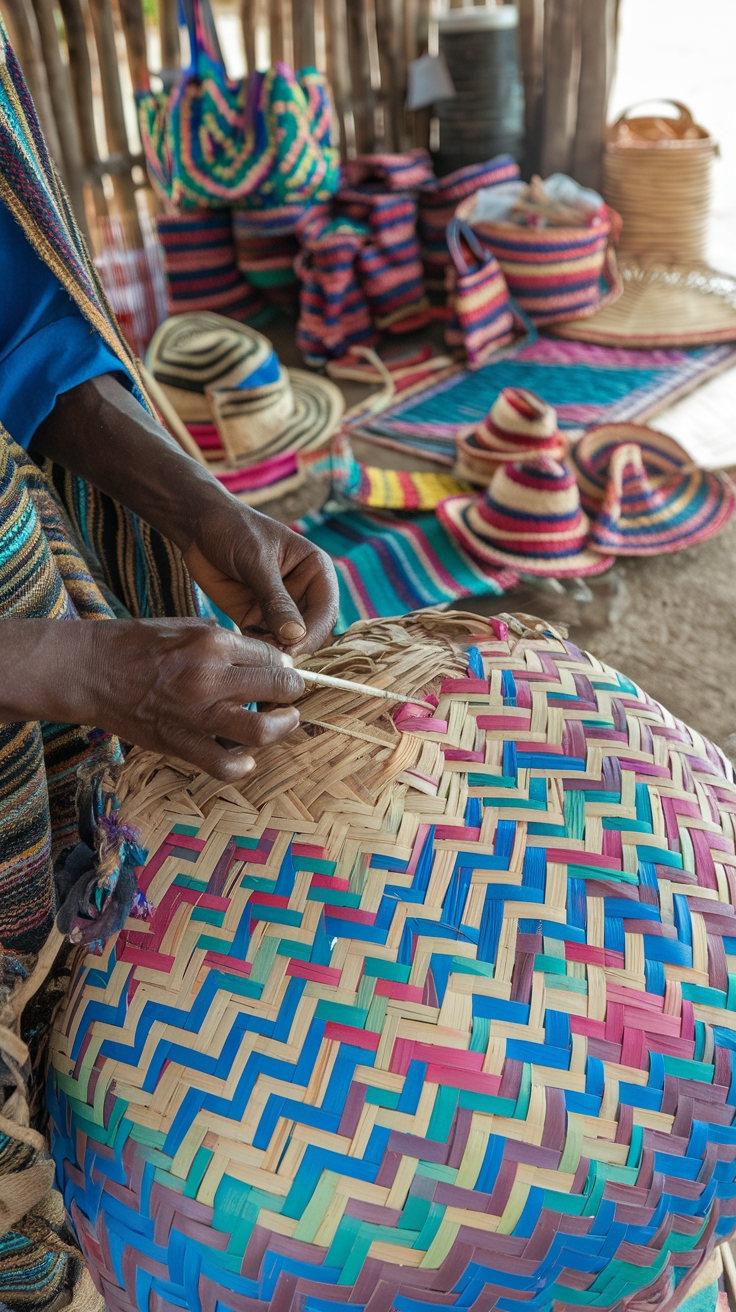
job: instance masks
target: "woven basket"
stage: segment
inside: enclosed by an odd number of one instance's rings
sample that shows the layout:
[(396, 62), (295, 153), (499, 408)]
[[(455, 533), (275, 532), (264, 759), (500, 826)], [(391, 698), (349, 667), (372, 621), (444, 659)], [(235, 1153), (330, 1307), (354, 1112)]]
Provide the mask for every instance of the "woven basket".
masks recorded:
[(604, 157), (604, 193), (607, 203), (621, 215), (623, 224), (619, 247), (622, 256), (686, 266), (702, 263), (706, 255), (707, 228), (711, 204), (712, 164), (717, 147), (708, 132), (694, 123), (691, 112), (679, 102), (671, 101), (680, 114), (677, 119), (646, 117), (629, 119), (627, 110), (610, 129)]
[(600, 307), (617, 299), (622, 289), (616, 262), (615, 250), (620, 224), (617, 213), (609, 211), (599, 226), (579, 228), (527, 228), (510, 223), (493, 223), (473, 220), (476, 197), (471, 196), (457, 207), (457, 217), (469, 223), (475, 232), (496, 257), (505, 277), (510, 292), (521, 309), (540, 327), (587, 317), (595, 313)]
[(100, 957), (80, 960), (53, 1035), (49, 1100), (54, 1155), (80, 1241), (109, 1311), (320, 1312), (333, 1306), (416, 1312), (439, 1304), (478, 1309), (673, 1309), (696, 1281), (714, 1245), (733, 1231), (736, 1130), (736, 875), (734, 771), (719, 751), (620, 676), (530, 617), (496, 620), (425, 613), (400, 621), (358, 624), (313, 665), (439, 701), (435, 714), (404, 709), (392, 720), (381, 704), (324, 689), (302, 698), (302, 725), (286, 741), (260, 751), (257, 772), (236, 789), (144, 752), (132, 753), (120, 787), (124, 819), (139, 826), (150, 856), (139, 882), (157, 908), (149, 923), (131, 920)]

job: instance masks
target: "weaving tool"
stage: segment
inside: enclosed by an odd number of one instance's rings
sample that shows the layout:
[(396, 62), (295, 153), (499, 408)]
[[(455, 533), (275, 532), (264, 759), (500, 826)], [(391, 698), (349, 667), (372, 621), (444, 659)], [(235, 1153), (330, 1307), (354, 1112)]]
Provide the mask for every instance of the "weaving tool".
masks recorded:
[(396, 693), (392, 691), (329, 675), (300, 667), (295, 667), (291, 658), (282, 652), (283, 664), (288, 667), (297, 668), (298, 672), (305, 682), (330, 688), (340, 689), (373, 698), (388, 700), (403, 704), (417, 705), (433, 712), (436, 708), (431, 704), (413, 697)]
[[(704, 1272), (714, 1247), (732, 1236), (736, 1215), (736, 783), (724, 754), (618, 674), (529, 616), (504, 620), (425, 612), (405, 619), (358, 624), (318, 658), (324, 667), (400, 687), (422, 687), (440, 701), (430, 721), (399, 711), (392, 722), (372, 698), (342, 718), (341, 731), (302, 725), (285, 740), (256, 751), (257, 769), (234, 787), (151, 753), (132, 751), (118, 785), (121, 821), (138, 827), (149, 856), (138, 883), (156, 909), (150, 922), (131, 921), (101, 954), (78, 961), (52, 1036), (48, 1103), (57, 1169), (85, 1256), (110, 1312), (327, 1312), (425, 1312), (440, 1305), (466, 1312), (674, 1311)], [(324, 724), (345, 701), (345, 694), (322, 687), (313, 694)]]

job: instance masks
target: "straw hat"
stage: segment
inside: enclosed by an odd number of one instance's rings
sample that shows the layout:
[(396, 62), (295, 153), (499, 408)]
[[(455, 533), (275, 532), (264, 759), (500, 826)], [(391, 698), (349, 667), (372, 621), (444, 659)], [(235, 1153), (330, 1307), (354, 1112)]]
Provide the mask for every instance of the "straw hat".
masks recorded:
[(603, 572), (613, 561), (586, 547), (590, 521), (581, 509), (579, 490), (571, 466), (546, 456), (539, 456), (524, 462), (499, 466), (487, 491), (473, 496), (450, 497), (437, 507), (437, 513), (445, 527), (471, 556), (484, 562), (504, 564), (529, 574), (557, 577), (579, 576)]
[(145, 363), (185, 423), (198, 424), (214, 421), (228, 460), (247, 465), (287, 452), (316, 449), (334, 433), (345, 409), (342, 394), (332, 382), (305, 371), (283, 368), (269, 340), (254, 329), (212, 312), (176, 315), (160, 325), (151, 342)]
[(736, 504), (736, 490), (727, 475), (706, 472), (697, 468), (676, 441), (667, 435), (636, 424), (619, 424), (593, 429), (581, 439), (573, 453), (583, 503), (591, 515), (595, 515), (590, 541), (598, 551), (607, 555), (642, 556), (673, 552), (691, 546), (717, 533), (728, 522)]
[(556, 459), (566, 454), (568, 443), (558, 430), (556, 410), (529, 390), (516, 387), (507, 387), (502, 390), (485, 419), (471, 431), (458, 439), (458, 456), (457, 475), (488, 484), (500, 463), (522, 459), (528, 456), (546, 455)]
[(620, 266), (624, 290), (618, 300), (605, 306), (587, 319), (555, 325), (551, 331), (557, 336), (603, 346), (639, 348), (693, 347), (736, 341), (736, 279), (705, 268), (644, 268), (637, 265)]

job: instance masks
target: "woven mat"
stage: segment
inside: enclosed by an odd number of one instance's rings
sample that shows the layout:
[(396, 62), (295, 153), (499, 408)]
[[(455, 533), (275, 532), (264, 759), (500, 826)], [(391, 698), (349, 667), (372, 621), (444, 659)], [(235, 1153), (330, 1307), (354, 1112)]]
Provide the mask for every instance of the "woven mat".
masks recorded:
[(503, 566), (487, 567), (471, 558), (449, 535), (434, 514), (414, 516), (409, 520), (374, 516), (351, 510), (332, 514), (317, 511), (290, 526), (330, 554), (337, 573), (341, 602), (335, 631), (342, 633), (356, 620), (389, 617), (471, 596), (500, 595), (518, 582), (518, 575)]
[(324, 688), (301, 698), (302, 724), (286, 741), (259, 750), (256, 770), (237, 790), (148, 753), (132, 752), (120, 788), (123, 820), (139, 825), (150, 856), (139, 882), (157, 910), (149, 923), (131, 920), (100, 956), (81, 960), (54, 1030), (49, 1095), (53, 1150), (78, 1237), (110, 1312), (217, 1312), (428, 1312), (439, 1305), (480, 1312), (673, 1309), (696, 1288), (716, 1245), (733, 1233), (736, 1207), (736, 791), (732, 767), (718, 750), (619, 675), (539, 623), (424, 614), (401, 622), (361, 625), (309, 664), (438, 701), (435, 712), (403, 709), (392, 720), (381, 704)]
[(493, 362), (474, 372), (463, 370), (428, 391), (394, 407), (360, 429), (360, 435), (371, 442), (453, 465), (457, 432), (485, 417), (502, 388), (517, 385), (534, 391), (557, 409), (560, 426), (576, 439), (591, 427), (603, 423), (648, 420), (676, 399), (687, 394), (707, 378), (736, 362), (736, 346), (726, 345), (688, 350), (626, 350), (541, 338), (533, 344), (501, 353)]

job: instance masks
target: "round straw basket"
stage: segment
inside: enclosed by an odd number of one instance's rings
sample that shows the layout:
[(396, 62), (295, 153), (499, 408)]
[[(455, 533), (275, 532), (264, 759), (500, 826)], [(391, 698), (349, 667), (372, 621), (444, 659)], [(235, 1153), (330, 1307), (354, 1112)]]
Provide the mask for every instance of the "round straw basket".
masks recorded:
[(695, 124), (689, 110), (679, 102), (671, 101), (680, 114), (677, 119), (650, 117), (629, 118), (630, 110), (626, 111), (610, 129), (604, 157), (604, 193), (607, 203), (621, 215), (623, 224), (619, 247), (620, 254), (645, 263), (652, 260), (675, 265), (692, 265), (704, 262), (711, 197), (712, 161), (717, 148), (707, 131)]
[(60, 1183), (92, 1274), (110, 1312), (324, 1312), (332, 1307), (402, 1312), (428, 1308), (591, 1308), (672, 1312), (699, 1277), (714, 1246), (733, 1234), (736, 993), (733, 769), (720, 752), (621, 676), (529, 616), (498, 619), (424, 613), (404, 620), (358, 624), (313, 664), (398, 691), (439, 697), (435, 715), (324, 689), (301, 698), (302, 724), (287, 740), (259, 750), (256, 771), (235, 788), (148, 753), (131, 753), (120, 788), (121, 818), (138, 827), (149, 856), (138, 881), (156, 908), (149, 923), (131, 919), (100, 955), (79, 960), (52, 1035), (48, 1104)]
[(505, 277), (509, 290), (519, 306), (537, 326), (545, 326), (588, 317), (620, 295), (622, 287), (616, 261), (615, 248), (620, 222), (618, 215), (610, 209), (598, 226), (581, 228), (525, 228), (514, 224), (473, 221), (476, 198), (474, 194), (457, 207), (457, 217), (469, 223), (482, 242), (493, 252)]

